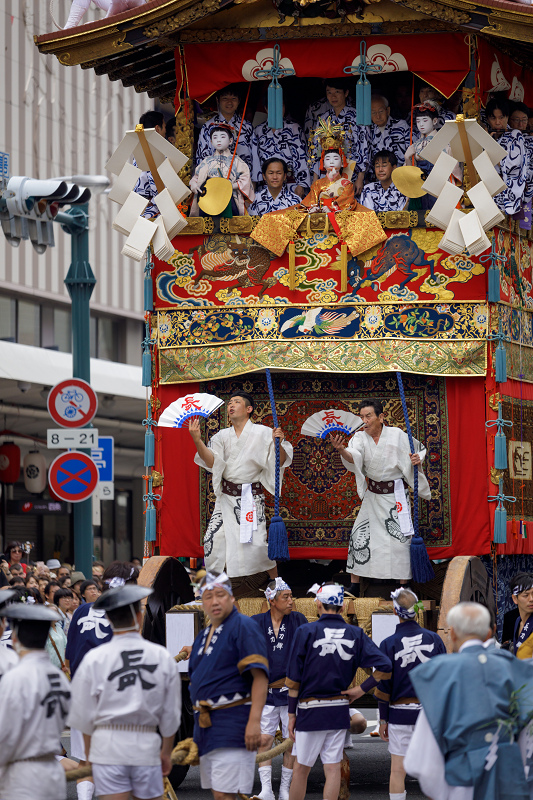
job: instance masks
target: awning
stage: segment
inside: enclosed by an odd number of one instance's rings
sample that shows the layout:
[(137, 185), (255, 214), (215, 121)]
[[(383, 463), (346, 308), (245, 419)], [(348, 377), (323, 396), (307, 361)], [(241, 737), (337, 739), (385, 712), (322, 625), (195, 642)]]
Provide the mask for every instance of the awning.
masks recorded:
[[(463, 33), (437, 34), (366, 37), (368, 63), (382, 66), (384, 72), (411, 71), (433, 86), (446, 97), (451, 96), (469, 72), (469, 49)], [(176, 105), (186, 76), (188, 83), (188, 95), (201, 103), (216, 91), (231, 83), (257, 81), (257, 71), (272, 67), (274, 41), (266, 42), (239, 42), (182, 45), (183, 61), (178, 47), (175, 52), (177, 83)], [(343, 68), (359, 62), (361, 36), (329, 39), (288, 40), (281, 43), (281, 66), (294, 69), (297, 77), (344, 76)]]
[[(47, 349), (0, 341), (0, 379), (28, 382), (45, 386), (52, 386), (62, 380), (72, 376), (72, 355)], [(146, 389), (142, 385), (141, 367), (97, 359), (90, 359), (91, 385), (97, 393), (143, 400), (146, 395)]]
[(533, 104), (533, 88), (530, 70), (518, 64), (505, 54), (478, 36), (479, 76), (482, 103), (486, 104), (488, 92), (505, 92), (506, 96), (511, 100), (525, 103), (530, 108)]

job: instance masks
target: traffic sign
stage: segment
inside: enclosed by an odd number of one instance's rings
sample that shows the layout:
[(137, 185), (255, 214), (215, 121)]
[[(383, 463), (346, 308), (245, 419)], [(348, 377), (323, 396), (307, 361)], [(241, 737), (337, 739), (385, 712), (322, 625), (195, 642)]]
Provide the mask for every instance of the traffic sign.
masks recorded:
[(91, 449), (91, 456), (98, 468), (100, 481), (99, 486), (100, 500), (109, 500), (114, 499), (114, 437), (110, 436), (98, 437), (98, 446)]
[(98, 430), (94, 428), (67, 430), (67, 429), (57, 428), (59, 429), (47, 429), (47, 449), (67, 449), (95, 447), (98, 442)]
[(49, 413), (56, 424), (66, 428), (76, 428), (85, 426), (94, 418), (98, 405), (97, 397), (93, 389), (86, 381), (76, 378), (69, 378), (57, 384), (49, 392), (47, 403)]
[(68, 502), (80, 502), (90, 497), (98, 486), (98, 470), (93, 460), (84, 453), (77, 451), (71, 451), (59, 455), (50, 465), (48, 477), (50, 487), (57, 497)]

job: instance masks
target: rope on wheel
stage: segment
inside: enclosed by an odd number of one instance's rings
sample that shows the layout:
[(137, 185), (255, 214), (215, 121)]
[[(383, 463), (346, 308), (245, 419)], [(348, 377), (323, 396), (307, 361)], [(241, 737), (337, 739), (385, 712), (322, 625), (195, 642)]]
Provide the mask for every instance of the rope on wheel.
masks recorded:
[[(198, 748), (191, 737), (179, 742), (175, 747), (171, 755), (171, 761), (173, 765), (186, 765), (195, 766), (199, 764)], [(256, 754), (256, 762), (258, 764), (282, 754), (291, 748), (293, 743), (289, 738), (270, 750)], [(66, 777), (67, 781), (72, 781), (92, 776), (92, 768), (88, 765), (87, 767), (77, 768), (66, 773)]]

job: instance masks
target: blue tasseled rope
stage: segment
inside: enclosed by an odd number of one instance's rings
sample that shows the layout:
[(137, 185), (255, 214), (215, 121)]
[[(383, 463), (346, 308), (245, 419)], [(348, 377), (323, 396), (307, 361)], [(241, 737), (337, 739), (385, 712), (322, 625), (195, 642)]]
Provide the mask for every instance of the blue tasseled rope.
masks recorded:
[[(269, 530), (268, 551), (269, 558), (274, 561), (286, 561), (290, 560), (288, 545), (288, 537), (284, 521), (279, 515), (280, 475), (280, 441), (278, 437), (275, 440), (275, 472), (274, 515), (272, 518)], [(278, 427), (278, 420), (270, 370), (265, 369), (274, 429)]]
[[(413, 524), (414, 534), (412, 538), (410, 551), (411, 555), (411, 565), (413, 580), (418, 583), (423, 583), (434, 579), (434, 572), (423, 540), (419, 533), (418, 484), (418, 467), (414, 466), (414, 473), (413, 500)], [(401, 374), (398, 370), (396, 374), (402, 406), (411, 453), (415, 453), (413, 438), (408, 413), (405, 395)]]

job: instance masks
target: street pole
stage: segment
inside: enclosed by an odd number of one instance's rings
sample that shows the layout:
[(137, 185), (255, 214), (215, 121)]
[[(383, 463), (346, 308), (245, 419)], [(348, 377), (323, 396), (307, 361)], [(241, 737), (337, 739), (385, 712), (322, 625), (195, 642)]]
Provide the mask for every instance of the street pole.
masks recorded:
[[(82, 379), (90, 383), (90, 300), (96, 281), (89, 262), (88, 203), (71, 207), (67, 212), (59, 212), (56, 218), (65, 232), (71, 235), (71, 263), (64, 282), (71, 298), (73, 369), (73, 377)], [(88, 580), (92, 577), (93, 551), (92, 498), (73, 504), (74, 534), (74, 558), (76, 569), (82, 572)]]

